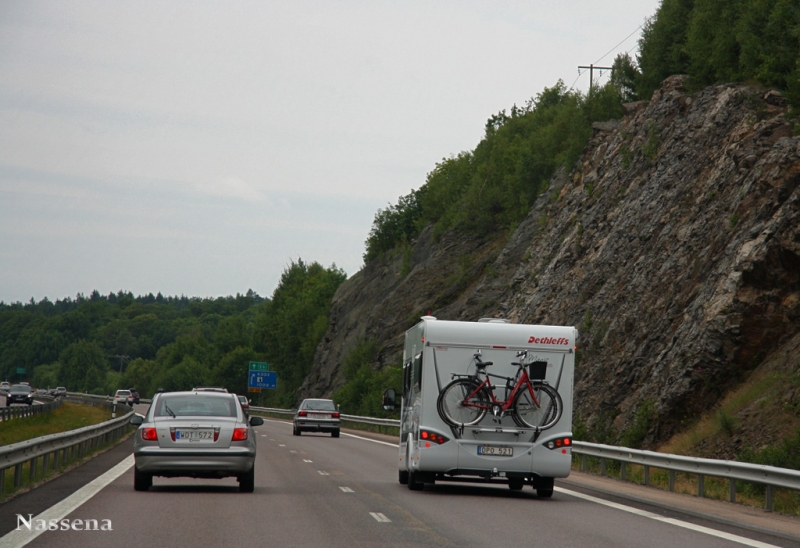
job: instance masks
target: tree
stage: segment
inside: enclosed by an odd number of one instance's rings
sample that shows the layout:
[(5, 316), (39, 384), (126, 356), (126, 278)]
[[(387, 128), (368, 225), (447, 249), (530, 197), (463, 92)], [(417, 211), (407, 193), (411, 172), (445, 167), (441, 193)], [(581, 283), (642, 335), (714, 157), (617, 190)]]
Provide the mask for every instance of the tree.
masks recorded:
[(60, 367), (58, 377), (59, 384), (73, 391), (87, 391), (93, 389), (102, 389), (108, 369), (108, 361), (103, 349), (96, 343), (82, 339), (69, 345), (59, 356)]

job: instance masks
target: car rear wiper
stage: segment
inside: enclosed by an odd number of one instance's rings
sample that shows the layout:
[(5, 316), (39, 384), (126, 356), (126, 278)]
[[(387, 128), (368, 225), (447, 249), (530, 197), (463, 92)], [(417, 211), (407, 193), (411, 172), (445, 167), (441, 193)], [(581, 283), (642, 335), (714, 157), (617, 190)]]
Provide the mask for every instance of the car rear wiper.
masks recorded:
[(176, 418), (176, 417), (175, 413), (171, 410), (167, 404), (165, 402), (164, 406), (164, 410), (169, 413), (172, 417), (172, 418)]

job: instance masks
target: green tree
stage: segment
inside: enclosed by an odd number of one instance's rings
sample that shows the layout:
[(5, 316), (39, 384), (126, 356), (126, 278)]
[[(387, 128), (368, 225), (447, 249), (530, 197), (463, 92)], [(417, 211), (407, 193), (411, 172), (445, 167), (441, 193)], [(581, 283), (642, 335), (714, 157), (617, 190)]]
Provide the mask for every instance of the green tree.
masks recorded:
[(82, 392), (97, 389), (102, 390), (105, 382), (105, 376), (108, 370), (108, 363), (107, 358), (103, 350), (97, 343), (81, 339), (65, 348), (59, 357), (60, 366), (58, 378), (59, 385), (65, 386), (70, 390)]

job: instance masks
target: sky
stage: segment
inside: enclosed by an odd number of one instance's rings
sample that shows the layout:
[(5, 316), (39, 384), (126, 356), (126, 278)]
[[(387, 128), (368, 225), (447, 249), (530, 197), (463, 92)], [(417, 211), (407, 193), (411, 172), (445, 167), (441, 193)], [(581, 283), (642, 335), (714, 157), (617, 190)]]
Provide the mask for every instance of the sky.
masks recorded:
[(658, 0), (529, 1), (362, 1), (162, 2), (0, 0), (0, 302), (56, 300), (97, 291), (214, 297), (253, 291), (270, 297), (284, 269), (297, 259), (342, 268), (350, 277), (362, 267), (364, 247), (375, 213), (422, 184), (437, 162), (478, 145), (489, 116), (524, 102), (559, 80), (586, 92), (590, 76), (578, 65), (611, 65), (617, 52), (635, 54), (641, 26), (658, 8)]

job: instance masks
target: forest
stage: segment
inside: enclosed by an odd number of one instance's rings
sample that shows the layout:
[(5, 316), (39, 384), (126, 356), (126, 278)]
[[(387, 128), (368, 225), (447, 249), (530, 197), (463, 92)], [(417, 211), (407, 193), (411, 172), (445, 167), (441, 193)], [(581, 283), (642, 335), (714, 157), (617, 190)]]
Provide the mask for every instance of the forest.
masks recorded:
[(247, 374), (249, 361), (267, 361), (279, 377), (278, 389), (262, 395), (263, 403), (291, 406), (296, 391), (310, 368), (317, 343), (327, 328), (327, 316), (333, 294), (347, 275), (334, 265), (326, 269), (317, 263), (307, 264), (300, 259), (286, 267), (271, 298), (264, 298), (251, 291), (231, 297), (207, 298), (165, 297), (160, 294), (134, 297), (131, 293), (122, 291), (105, 295), (93, 290), (88, 297), (81, 294), (52, 302), (46, 298), (38, 302), (0, 304), (0, 378), (14, 382), (26, 380), (36, 387), (66, 386), (68, 390), (110, 395), (120, 388), (136, 388), (143, 397), (149, 397), (158, 389), (179, 390), (206, 385), (224, 386), (236, 393), (247, 394)]

